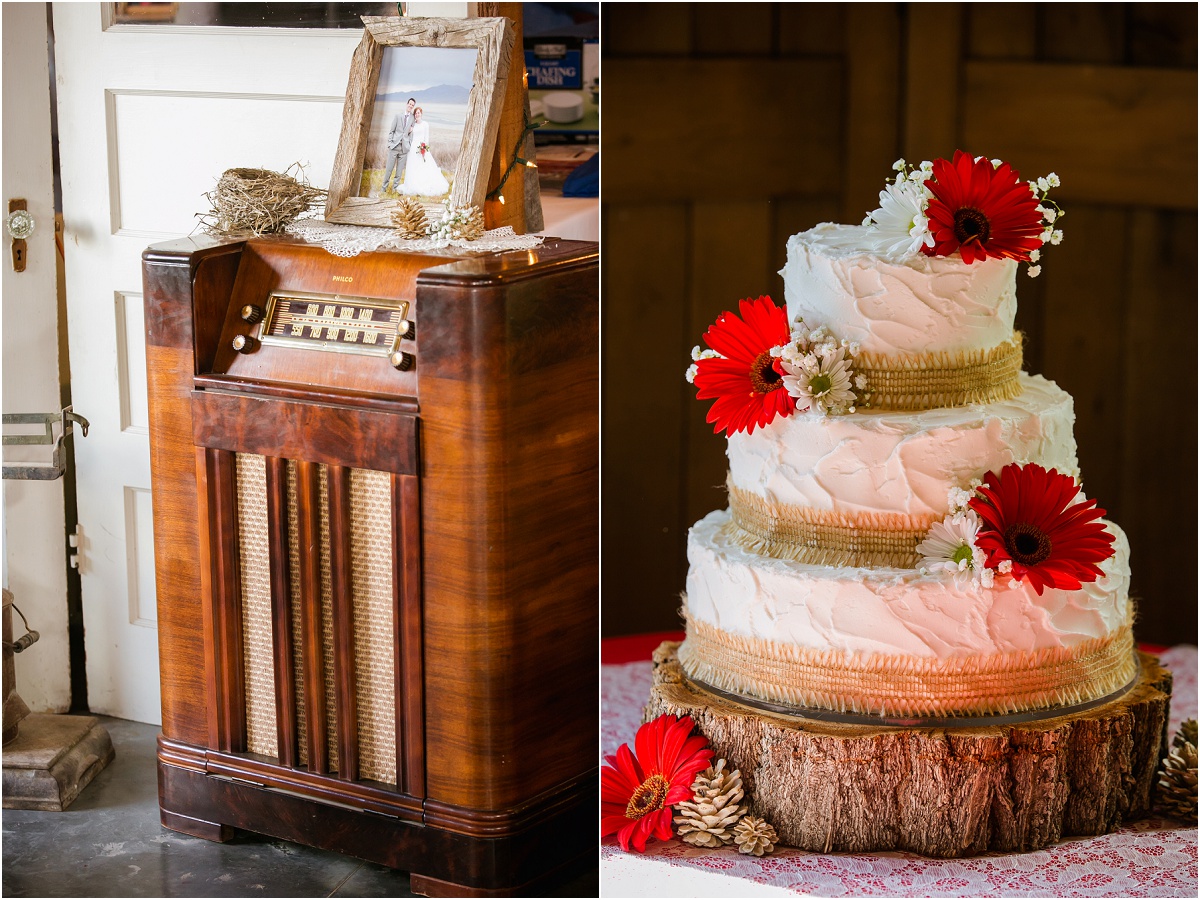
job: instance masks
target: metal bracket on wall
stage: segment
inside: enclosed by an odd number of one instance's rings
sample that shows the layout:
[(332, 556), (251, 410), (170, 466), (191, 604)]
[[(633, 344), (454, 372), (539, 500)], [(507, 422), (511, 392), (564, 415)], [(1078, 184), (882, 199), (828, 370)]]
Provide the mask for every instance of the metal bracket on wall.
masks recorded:
[[(73, 433), (73, 423), (79, 423), (83, 436), (87, 436), (89, 424), (85, 418), (74, 413), (69, 405), (57, 413), (5, 413), (2, 418), (4, 426), (42, 424), (45, 430), (40, 434), (3, 434), (3, 445), (53, 445), (50, 463), (7, 464), (3, 465), (3, 478), (18, 480), (54, 480), (64, 475), (66, 466), (64, 440)], [(60, 432), (56, 438), (54, 434), (55, 423), (60, 424)]]

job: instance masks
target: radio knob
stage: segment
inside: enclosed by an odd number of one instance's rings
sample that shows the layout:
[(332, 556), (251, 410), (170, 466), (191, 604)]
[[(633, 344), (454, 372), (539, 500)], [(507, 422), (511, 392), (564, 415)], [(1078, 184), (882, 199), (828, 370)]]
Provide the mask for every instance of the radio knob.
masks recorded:
[(233, 337), (232, 344), (233, 349), (240, 353), (251, 353), (256, 349), (257, 343), (254, 339), (246, 335), (239, 335)]
[(403, 319), (398, 326), (398, 337), (410, 340), (415, 339), (415, 322), (408, 319)]
[(393, 367), (401, 371), (406, 371), (412, 368), (416, 358), (411, 354), (405, 353), (401, 351), (394, 351), (389, 356), (389, 361)]
[(260, 321), (263, 316), (263, 312), (262, 308), (252, 304), (247, 304), (241, 308), (240, 317), (246, 322), (252, 325)]

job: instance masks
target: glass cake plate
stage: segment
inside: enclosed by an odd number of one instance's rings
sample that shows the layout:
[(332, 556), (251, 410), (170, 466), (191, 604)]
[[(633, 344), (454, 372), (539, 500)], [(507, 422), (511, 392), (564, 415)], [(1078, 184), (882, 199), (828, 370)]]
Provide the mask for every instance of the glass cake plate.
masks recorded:
[(752, 696), (724, 690), (685, 675), (686, 681), (693, 686), (728, 702), (757, 711), (784, 718), (841, 724), (912, 728), (962, 728), (1013, 725), (1049, 719), (1088, 711), (1120, 699), (1137, 684), (1141, 675), (1140, 660), (1135, 649), (1134, 654), (1136, 667), (1133, 677), (1126, 685), (1102, 697), (1073, 705), (1057, 706), (1017, 713), (961, 716), (902, 717), (843, 712), (813, 707), (796, 706), (763, 700)]

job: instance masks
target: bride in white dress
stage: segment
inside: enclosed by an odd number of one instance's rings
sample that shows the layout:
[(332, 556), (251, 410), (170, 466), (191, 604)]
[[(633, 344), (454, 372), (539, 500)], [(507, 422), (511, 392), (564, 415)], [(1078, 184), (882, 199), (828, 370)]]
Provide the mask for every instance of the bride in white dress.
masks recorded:
[[(414, 122), (412, 130), (412, 141), (406, 161), (404, 180), (400, 187), (400, 193), (405, 195), (438, 196), (446, 194), (450, 189), (449, 183), (443, 175), (428, 146), (430, 130), (429, 124), (423, 121), (423, 110), (418, 106), (414, 111)], [(424, 144), (426, 148), (423, 154), (419, 148)]]

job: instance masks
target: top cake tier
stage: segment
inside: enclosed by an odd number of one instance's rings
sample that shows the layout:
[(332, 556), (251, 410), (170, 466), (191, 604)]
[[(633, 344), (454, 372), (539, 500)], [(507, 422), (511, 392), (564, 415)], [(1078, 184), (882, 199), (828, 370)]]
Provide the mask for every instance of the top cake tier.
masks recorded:
[(789, 320), (800, 316), (812, 327), (826, 325), (838, 338), (858, 342), (863, 352), (891, 356), (990, 350), (1012, 339), (1016, 304), (1015, 279), (1017, 263), (1010, 259), (987, 259), (969, 264), (956, 257), (929, 257), (916, 253), (891, 262), (864, 250), (865, 227), (826, 223), (792, 236), (787, 243), (787, 262), (781, 273), (784, 279)]

